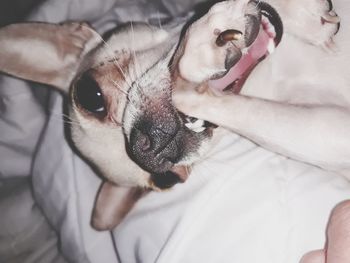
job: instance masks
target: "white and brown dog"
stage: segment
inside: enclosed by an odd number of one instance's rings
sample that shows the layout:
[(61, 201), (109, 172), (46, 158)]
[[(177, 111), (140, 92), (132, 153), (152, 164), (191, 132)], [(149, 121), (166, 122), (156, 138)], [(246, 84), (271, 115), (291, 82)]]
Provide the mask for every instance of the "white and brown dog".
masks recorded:
[[(204, 16), (193, 22), (184, 30), (184, 22), (169, 24), (161, 29), (142, 24), (130, 24), (120, 27), (105, 40), (85, 24), (69, 23), (60, 25), (37, 23), (11, 25), (0, 29), (0, 70), (8, 74), (56, 87), (70, 98), (69, 116), (76, 125), (71, 126), (72, 139), (77, 150), (96, 167), (107, 180), (101, 187), (93, 219), (93, 225), (99, 229), (110, 229), (118, 223), (142, 194), (144, 189), (168, 188), (175, 184), (186, 180), (191, 164), (200, 158), (212, 141), (212, 137), (221, 134), (214, 130), (216, 124), (242, 135), (267, 148), (290, 157), (328, 169), (344, 172), (349, 168), (348, 111), (348, 88), (350, 81), (346, 69), (348, 49), (346, 39), (350, 37), (345, 34), (338, 34), (336, 40), (337, 52), (324, 52), (334, 45), (333, 36), (339, 31), (339, 17), (334, 13), (330, 0), (271, 0), (267, 3), (253, 0), (231, 0), (215, 4)], [(221, 94), (231, 92), (234, 96), (212, 96), (212, 92)], [(173, 89), (175, 104), (185, 115), (177, 110), (172, 101)]]

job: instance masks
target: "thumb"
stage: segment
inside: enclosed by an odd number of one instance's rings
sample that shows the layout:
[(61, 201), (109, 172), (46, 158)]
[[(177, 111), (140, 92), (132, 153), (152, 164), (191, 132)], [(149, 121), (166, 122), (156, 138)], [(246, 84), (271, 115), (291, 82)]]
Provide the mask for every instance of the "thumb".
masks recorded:
[(327, 236), (326, 259), (327, 263), (349, 263), (350, 261), (350, 201), (344, 201), (335, 207), (332, 213), (329, 223), (327, 231)]
[(303, 256), (300, 262), (301, 263), (325, 263), (325, 254), (324, 250), (317, 250), (308, 253)]

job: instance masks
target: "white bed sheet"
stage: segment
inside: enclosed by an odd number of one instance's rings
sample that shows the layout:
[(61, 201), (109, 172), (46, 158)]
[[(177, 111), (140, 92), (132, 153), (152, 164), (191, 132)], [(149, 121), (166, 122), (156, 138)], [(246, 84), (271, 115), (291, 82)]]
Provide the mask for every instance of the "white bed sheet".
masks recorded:
[[(87, 164), (74, 154), (65, 139), (62, 118), (62, 98), (56, 93), (50, 93), (48, 113), (33, 96), (28, 84), (5, 77), (1, 88), (5, 98), (13, 100), (7, 110), (8, 118), (23, 130), (25, 143), (17, 141), (21, 134), (9, 142), (9, 146), (30, 145), (23, 150), (9, 152), (25, 165), (13, 167), (5, 160), (1, 161), (1, 176), (5, 177), (26, 174), (33, 176), (33, 189), (38, 203), (60, 236), (62, 252), (72, 262), (212, 262), (269, 263), (296, 262), (305, 251), (323, 246), (325, 228), (328, 216), (335, 204), (347, 198), (350, 193), (350, 184), (341, 177), (269, 152), (234, 134), (225, 136), (209, 154), (205, 162), (197, 165), (186, 184), (176, 186), (173, 190), (162, 193), (152, 193), (141, 200), (123, 223), (112, 233), (94, 231), (89, 224), (92, 206), (100, 181)], [(30, 20), (57, 22), (68, 20), (87, 20), (93, 22), (102, 32), (116, 24), (115, 20), (124, 21), (132, 16), (137, 20), (150, 18), (145, 13), (162, 17), (178, 15), (192, 5), (194, 1), (141, 1), (48, 0), (31, 16)], [(1, 128), (5, 139), (4, 133), (11, 134), (14, 126), (4, 121)], [(31, 156), (35, 156), (31, 167)], [(18, 152), (24, 153), (17, 157)]]
[(348, 181), (341, 177), (269, 152), (238, 136), (232, 135), (224, 138), (211, 153), (207, 160), (196, 167), (186, 184), (176, 186), (174, 190), (163, 193), (154, 193), (143, 199), (124, 222), (114, 232), (118, 254), (121, 262), (155, 262), (169, 263), (174, 262), (194, 262), (287, 263), (297, 263), (303, 254), (311, 250), (323, 248), (325, 238), (325, 231), (329, 213), (337, 203), (349, 197), (350, 185)]

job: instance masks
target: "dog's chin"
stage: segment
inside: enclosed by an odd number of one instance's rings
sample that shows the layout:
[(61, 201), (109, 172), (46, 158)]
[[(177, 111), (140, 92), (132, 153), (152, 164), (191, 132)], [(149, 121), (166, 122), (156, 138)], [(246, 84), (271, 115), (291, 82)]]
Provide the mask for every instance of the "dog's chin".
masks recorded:
[(242, 51), (243, 54), (239, 61), (221, 78), (210, 80), (208, 83), (208, 88), (216, 94), (228, 94), (226, 93), (238, 94), (241, 90), (246, 80), (255, 67), (269, 55), (273, 53), (281, 41), (283, 33), (283, 24), (276, 10), (266, 3), (260, 2), (257, 5), (261, 12), (260, 30), (255, 39), (250, 46), (245, 48)]
[(190, 175), (191, 169), (189, 166), (183, 165), (177, 165), (168, 171), (160, 174), (151, 174), (150, 181), (150, 188), (157, 191), (162, 190), (170, 189), (171, 188), (175, 185), (179, 183), (184, 183)]

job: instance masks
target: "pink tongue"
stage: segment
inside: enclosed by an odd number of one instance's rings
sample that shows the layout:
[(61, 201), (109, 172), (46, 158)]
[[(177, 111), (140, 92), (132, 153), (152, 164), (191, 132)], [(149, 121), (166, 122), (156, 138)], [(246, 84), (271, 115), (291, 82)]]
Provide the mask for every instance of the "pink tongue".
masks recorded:
[(263, 29), (260, 29), (259, 35), (253, 43), (249, 48), (247, 54), (243, 54), (242, 58), (238, 62), (235, 66), (232, 67), (229, 71), (223, 78), (215, 80), (210, 80), (208, 83), (210, 88), (212, 89), (221, 91), (236, 80), (241, 78), (244, 74), (246, 72), (250, 69), (252, 69), (267, 52), (267, 47), (271, 38)]

